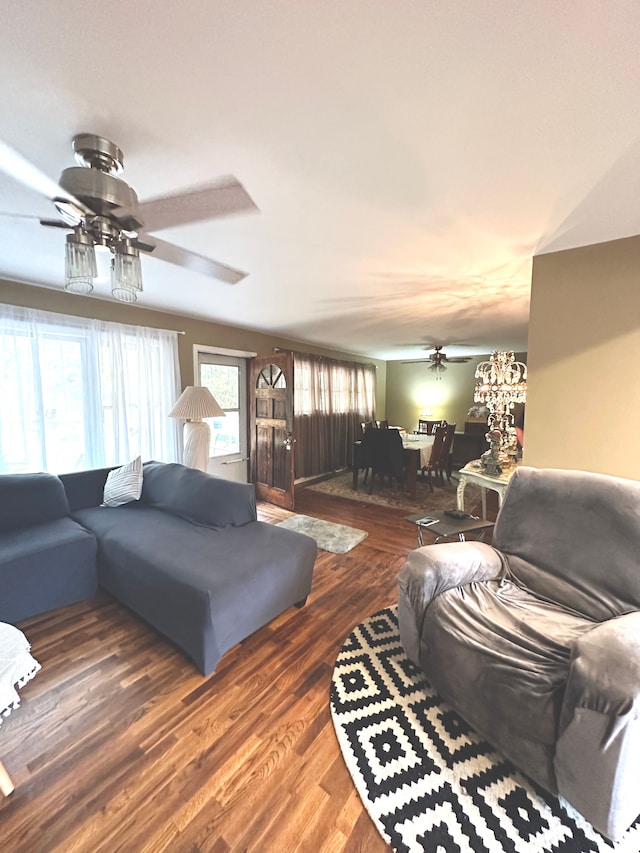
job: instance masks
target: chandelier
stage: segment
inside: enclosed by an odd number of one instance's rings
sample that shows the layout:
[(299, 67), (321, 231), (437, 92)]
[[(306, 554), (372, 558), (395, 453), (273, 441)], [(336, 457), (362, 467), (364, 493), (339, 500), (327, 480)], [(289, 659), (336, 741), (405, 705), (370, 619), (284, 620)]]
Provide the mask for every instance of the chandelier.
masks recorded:
[(514, 404), (526, 402), (526, 388), (527, 368), (524, 363), (516, 361), (514, 351), (495, 351), (491, 353), (490, 360), (479, 363), (475, 371), (476, 383), (474, 394), (474, 401), (486, 405), (489, 411), (488, 422), (489, 431), (498, 429), (501, 434), (501, 446), (507, 451), (515, 442), (514, 418), (512, 412)]

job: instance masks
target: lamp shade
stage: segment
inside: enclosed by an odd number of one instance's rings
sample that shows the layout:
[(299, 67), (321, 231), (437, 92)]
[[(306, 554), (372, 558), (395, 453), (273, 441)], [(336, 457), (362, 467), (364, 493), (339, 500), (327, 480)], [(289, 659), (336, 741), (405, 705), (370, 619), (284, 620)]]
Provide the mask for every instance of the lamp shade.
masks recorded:
[(225, 416), (225, 413), (208, 389), (203, 386), (187, 386), (182, 393), (169, 413), (169, 417), (187, 420), (198, 420), (204, 418)]

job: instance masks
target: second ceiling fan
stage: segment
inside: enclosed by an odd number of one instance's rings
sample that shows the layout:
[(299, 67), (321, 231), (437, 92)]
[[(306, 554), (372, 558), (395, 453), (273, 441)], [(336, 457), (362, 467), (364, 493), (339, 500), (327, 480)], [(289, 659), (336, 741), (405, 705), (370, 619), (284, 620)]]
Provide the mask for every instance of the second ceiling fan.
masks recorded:
[(443, 351), (444, 345), (440, 344), (427, 344), (426, 348), (435, 350), (426, 358), (403, 363), (428, 363), (430, 371), (440, 374), (446, 370), (449, 363), (465, 363), (471, 360), (472, 356), (447, 356)]

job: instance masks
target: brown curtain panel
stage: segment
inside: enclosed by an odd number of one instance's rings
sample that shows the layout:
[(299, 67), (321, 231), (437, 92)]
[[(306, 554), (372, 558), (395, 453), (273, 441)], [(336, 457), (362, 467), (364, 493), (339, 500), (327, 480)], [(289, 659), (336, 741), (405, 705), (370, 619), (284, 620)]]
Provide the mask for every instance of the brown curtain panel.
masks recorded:
[(300, 478), (331, 472), (351, 465), (353, 442), (361, 437), (360, 423), (373, 420), (375, 411), (376, 371), (374, 364), (344, 362), (308, 354), (294, 353), (294, 434), (296, 438), (295, 453), (295, 477)]

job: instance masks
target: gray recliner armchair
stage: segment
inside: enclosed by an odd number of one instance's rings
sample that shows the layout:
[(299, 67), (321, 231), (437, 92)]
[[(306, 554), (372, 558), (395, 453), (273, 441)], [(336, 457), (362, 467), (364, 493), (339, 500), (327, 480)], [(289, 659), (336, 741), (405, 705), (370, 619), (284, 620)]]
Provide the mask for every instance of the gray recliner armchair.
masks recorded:
[(494, 531), (492, 547), (478, 541), (427, 546), (411, 552), (399, 578), (399, 619), (401, 639), (407, 655), (424, 670), (434, 687), (474, 728), (544, 789), (565, 799), (610, 840), (617, 841), (640, 813), (640, 482), (584, 472), (520, 467), (511, 479)]

